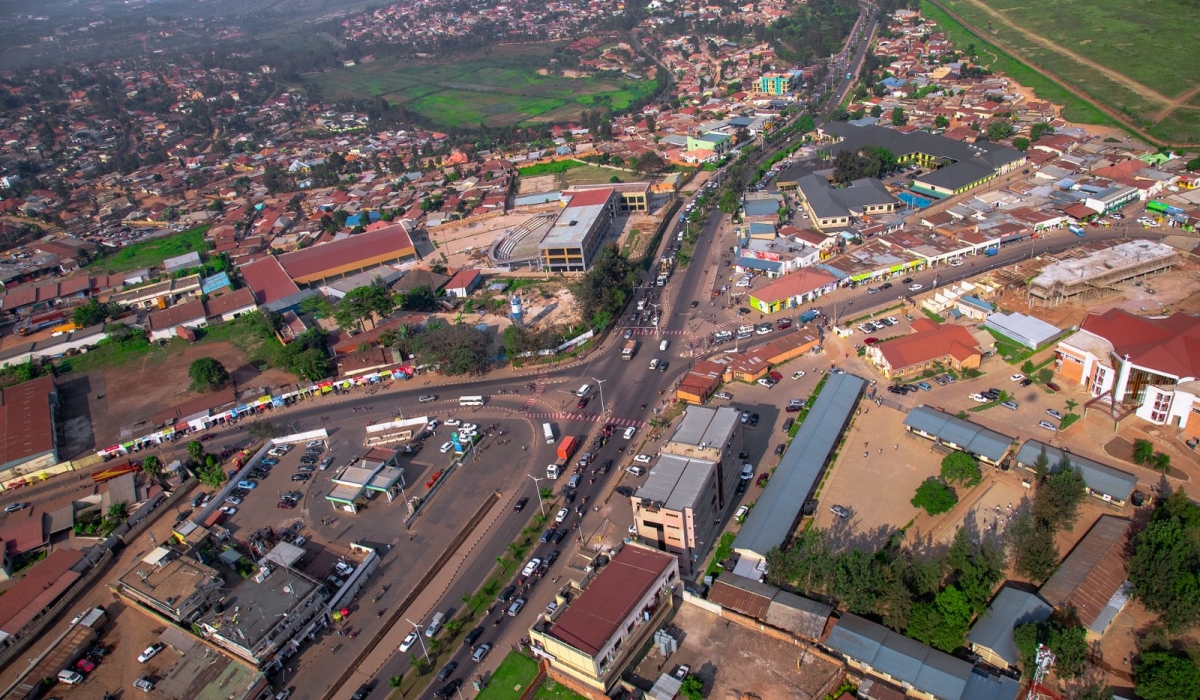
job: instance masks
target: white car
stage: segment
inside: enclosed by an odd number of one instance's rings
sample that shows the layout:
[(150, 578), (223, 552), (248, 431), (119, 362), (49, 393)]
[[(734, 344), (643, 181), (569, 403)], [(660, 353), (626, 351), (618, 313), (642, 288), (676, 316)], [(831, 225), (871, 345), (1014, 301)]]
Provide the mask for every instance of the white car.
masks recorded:
[(555, 523), (563, 523), (570, 513), (569, 509), (564, 507), (560, 509), (557, 513), (555, 517)]
[(439, 425), (439, 421), (435, 419), (428, 422), (426, 429), (431, 431), (436, 429)]
[(634, 457), (634, 461), (638, 463), (647, 464), (651, 464), (652, 460), (650, 456), (643, 454), (639, 454)]
[(743, 505), (739, 507), (735, 514), (735, 518), (734, 518), (737, 523), (743, 523), (746, 516), (749, 510), (748, 506)]
[(228, 516), (234, 516), (237, 512), (237, 508), (232, 506), (225, 506), (221, 508), (220, 507), (220, 511), (224, 513)]
[(466, 423), (461, 425), (461, 430), (470, 431), (476, 431), (479, 426), (473, 423)]
[(453, 442), (446, 442), (439, 448), (441, 453), (445, 454), (451, 451), (454, 447)]
[(805, 372), (800, 370), (797, 371), (792, 374), (792, 378), (793, 380), (797, 380), (805, 376)]
[(419, 636), (416, 630), (414, 630), (405, 637), (399, 646), (399, 650), (401, 653), (406, 652), (417, 642)]
[(636, 427), (630, 425), (624, 432), (623, 437), (627, 440), (632, 439), (636, 431)]
[(965, 263), (960, 259), (955, 259), (950, 262), (950, 265), (956, 267), (961, 266)]
[(911, 291), (920, 291), (925, 287), (919, 283), (915, 283), (911, 285), (907, 288)]
[(166, 647), (160, 643), (155, 643), (145, 649), (138, 657), (138, 661), (141, 663), (145, 663), (162, 651)]
[(454, 418), (449, 418), (445, 420), (445, 426), (457, 426), (461, 425), (461, 420)]
[(526, 577), (531, 576), (537, 569), (541, 565), (542, 561), (540, 558), (532, 558), (525, 566), (522, 571), (522, 575)]
[(974, 401), (978, 403), (988, 403), (989, 399), (977, 393), (972, 393), (969, 398)]
[(1018, 373), (1010, 376), (1010, 381), (1014, 382), (1018, 382), (1022, 381), (1025, 377), (1022, 373)]

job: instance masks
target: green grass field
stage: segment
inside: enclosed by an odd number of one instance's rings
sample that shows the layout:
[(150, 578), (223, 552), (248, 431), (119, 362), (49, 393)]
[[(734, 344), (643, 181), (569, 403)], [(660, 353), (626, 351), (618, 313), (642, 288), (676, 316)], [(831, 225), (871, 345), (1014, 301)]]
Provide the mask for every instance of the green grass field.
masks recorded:
[(623, 109), (636, 100), (653, 93), (656, 84), (650, 80), (633, 81), (621, 78), (571, 78), (538, 74), (538, 68), (546, 66), (558, 44), (496, 46), (486, 53), (450, 62), (411, 60), (382, 60), (312, 76), (309, 80), (319, 88), (326, 99), (381, 95), (394, 104), (401, 104), (443, 126), (471, 126), (485, 123), (491, 126), (544, 123), (574, 119), (584, 110)]
[(194, 251), (203, 253), (208, 247), (204, 237), (210, 225), (204, 225), (174, 235), (131, 244), (87, 264), (87, 269), (112, 273), (128, 271), (161, 264), (165, 259), (185, 254)]
[[(479, 700), (518, 700), (537, 674), (537, 665), (535, 661), (517, 652), (513, 651), (508, 654), (492, 676), (487, 687), (476, 696)], [(584, 700), (581, 695), (547, 678), (532, 696), (536, 700)]]
[(568, 159), (547, 163), (541, 163), (534, 165), (517, 169), (521, 177), (533, 177), (554, 174), (560, 174), (575, 168), (583, 167), (585, 163), (575, 160)]
[(1085, 124), (1113, 125), (1113, 121), (1102, 112), (1043, 76), (1010, 57), (1001, 50), (968, 30), (940, 9), (923, 0), (920, 8), (923, 16), (935, 22), (957, 48), (962, 49), (973, 43), (981, 55), (981, 63), (994, 72), (1001, 73), (1021, 84), (1034, 90), (1039, 98), (1064, 107), (1063, 116), (1070, 121)]
[[(1036, 5), (1009, 0), (982, 0), (1017, 27), (1009, 25), (980, 5), (980, 0), (941, 0), (945, 6), (996, 41), (1001, 42), (1023, 60), (1031, 62), (1066, 83), (1082, 89), (1098, 103), (1123, 113), (1127, 118), (1158, 139), (1175, 143), (1200, 142), (1199, 116), (1195, 109), (1179, 108), (1159, 120), (1158, 113), (1197, 84), (1200, 74), (1188, 42), (1169, 39), (1164, 27), (1173, 36), (1200, 36), (1200, 15), (1173, 0), (1138, 5), (1136, 12), (1114, 0), (1061, 0), (1057, 3)], [(943, 17), (956, 27), (947, 31), (961, 48), (955, 33), (967, 34), (966, 43), (989, 44), (987, 50), (1000, 56), (994, 68), (1035, 89), (1040, 97), (1066, 105), (1065, 118), (1086, 123), (1112, 122), (1078, 117), (1099, 111), (1080, 105), (1082, 101), (1056, 86), (1049, 92), (1026, 77), (1034, 72), (1020, 65), (1022, 75), (1008, 70), (1016, 62), (985, 39), (970, 33), (936, 9), (922, 2), (933, 11), (926, 15), (943, 25)], [(1090, 61), (1137, 84), (1131, 85), (1106, 75), (1084, 61)], [(1022, 32), (1029, 32), (1051, 43), (1047, 47)], [(1070, 101), (1053, 97), (1054, 92), (1069, 96)]]

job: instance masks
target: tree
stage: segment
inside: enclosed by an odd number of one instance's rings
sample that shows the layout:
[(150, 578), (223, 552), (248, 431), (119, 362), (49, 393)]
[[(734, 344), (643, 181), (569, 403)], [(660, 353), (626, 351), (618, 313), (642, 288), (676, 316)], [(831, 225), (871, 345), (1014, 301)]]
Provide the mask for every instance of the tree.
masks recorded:
[(949, 511), (957, 502), (957, 498), (953, 490), (941, 481), (935, 478), (929, 478), (919, 486), (914, 497), (910, 501), (914, 507), (923, 508), (929, 515), (935, 515)]
[(1032, 509), (1034, 517), (1052, 531), (1063, 529), (1071, 530), (1077, 517), (1079, 507), (1086, 496), (1086, 485), (1080, 472), (1064, 457), (1054, 473), (1047, 475), (1038, 485)]
[(973, 456), (961, 451), (955, 451), (943, 458), (941, 472), (942, 479), (949, 484), (969, 488), (978, 484), (982, 481), (982, 476), (978, 462)]
[(72, 314), (72, 322), (80, 328), (84, 328), (102, 323), (116, 314), (117, 310), (114, 305), (101, 303), (93, 296), (84, 304), (75, 308)]
[(433, 311), (437, 306), (437, 297), (431, 288), (425, 285), (421, 285), (412, 289), (403, 295), (400, 301), (400, 307), (406, 311)]
[(474, 374), (481, 374), (487, 371), (494, 357), (492, 337), (488, 332), (479, 330), (472, 326), (464, 324), (457, 324), (431, 328), (417, 338), (415, 354), (426, 364), (439, 364), (442, 372), (447, 375)]
[(1053, 379), (1053, 370), (1048, 368), (1044, 368), (1038, 371), (1038, 380), (1043, 384), (1050, 383)]
[(334, 309), (334, 317), (340, 327), (346, 329), (357, 324), (361, 331), (364, 322), (371, 321), (373, 326), (375, 316), (386, 316), (394, 310), (395, 306), (381, 279), (377, 277), (373, 283), (356, 288), (347, 293)]
[(1156, 452), (1153, 457), (1153, 464), (1154, 468), (1165, 473), (1170, 471), (1170, 457), (1168, 454), (1161, 452)]
[(1024, 152), (1029, 148), (1030, 142), (1029, 138), (1019, 136), (1013, 139), (1013, 147), (1020, 151)]
[(636, 168), (639, 173), (646, 175), (657, 173), (663, 170), (666, 164), (660, 155), (654, 151), (647, 151), (638, 156), (636, 163)]
[(1010, 136), (1015, 131), (1012, 122), (1007, 119), (993, 120), (988, 126), (985, 133), (990, 141), (999, 141)]
[(1058, 566), (1058, 555), (1053, 531), (1039, 522), (1031, 514), (1023, 513), (1014, 520), (1008, 531), (1016, 573), (1037, 584), (1047, 580)]
[(1148, 440), (1139, 438), (1134, 440), (1133, 447), (1133, 460), (1140, 465), (1144, 465), (1151, 461), (1154, 453), (1154, 448), (1152, 443)]
[(197, 463), (202, 463), (205, 453), (205, 449), (203, 443), (197, 440), (192, 440), (187, 443), (187, 451), (190, 461)]
[(304, 299), (300, 304), (299, 308), (302, 313), (308, 314), (317, 319), (327, 318), (331, 316), (333, 312), (332, 306), (324, 295), (317, 293)]
[(882, 107), (877, 104), (873, 105), (870, 111), (870, 115), (875, 118), (878, 118), (882, 116)]
[(1189, 658), (1163, 650), (1143, 651), (1134, 668), (1135, 693), (1144, 700), (1200, 700), (1200, 667)]
[(703, 700), (703, 680), (694, 675), (688, 675), (681, 684), (680, 693), (689, 700)]
[(1156, 613), (1169, 631), (1178, 633), (1193, 626), (1200, 620), (1200, 579), (1196, 576), (1200, 568), (1200, 547), (1195, 526), (1187, 529), (1180, 517), (1170, 514), (1164, 507), (1155, 512), (1155, 519), (1132, 539), (1132, 553), (1129, 559), (1129, 577), (1133, 587), (1133, 594), (1152, 612)]
[(394, 675), (389, 678), (389, 683), (390, 687), (395, 688), (400, 688), (403, 679), (401, 675)]
[(1193, 171), (1200, 170), (1200, 155), (1191, 159), (1186, 163), (1186, 167), (1189, 171)]
[(1073, 700), (1113, 700), (1114, 693), (1112, 688), (1102, 682), (1095, 682), (1077, 689), (1073, 696)]
[(283, 430), (273, 422), (264, 420), (256, 420), (249, 425), (247, 431), (250, 437), (254, 440), (265, 440), (277, 437), (283, 434)]
[(229, 374), (221, 363), (212, 357), (203, 357), (195, 360), (190, 364), (188, 376), (191, 380), (191, 390), (204, 393), (221, 388), (229, 381)]
[(916, 640), (947, 652), (951, 652), (962, 646), (972, 616), (972, 612), (963, 595), (958, 589), (951, 585), (936, 595), (933, 603), (918, 603), (914, 605), (910, 622), (905, 634)]
[(150, 455), (143, 460), (141, 467), (143, 472), (153, 478), (157, 478), (160, 474), (162, 470), (162, 464), (160, 459), (156, 456)]
[(907, 117), (902, 107), (896, 105), (891, 112), (891, 123), (895, 126), (904, 126), (907, 122)]
[(1031, 128), (1031, 134), (1030, 138), (1031, 142), (1037, 142), (1043, 135), (1052, 134), (1056, 131), (1049, 123), (1036, 123)]
[(945, 129), (943, 128), (948, 128), (950, 124), (949, 119), (941, 115), (937, 115), (934, 119), (935, 127)]

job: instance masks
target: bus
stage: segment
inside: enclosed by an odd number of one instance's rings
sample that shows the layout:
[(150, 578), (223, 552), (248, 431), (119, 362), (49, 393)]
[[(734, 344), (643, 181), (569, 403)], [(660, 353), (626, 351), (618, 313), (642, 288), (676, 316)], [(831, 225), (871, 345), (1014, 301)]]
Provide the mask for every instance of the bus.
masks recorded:
[(459, 403), (460, 407), (479, 406), (483, 406), (485, 402), (484, 396), (463, 396), (459, 398)]
[(555, 437), (553, 427), (550, 423), (543, 423), (543, 431), (546, 443), (549, 444), (553, 444), (555, 441)]

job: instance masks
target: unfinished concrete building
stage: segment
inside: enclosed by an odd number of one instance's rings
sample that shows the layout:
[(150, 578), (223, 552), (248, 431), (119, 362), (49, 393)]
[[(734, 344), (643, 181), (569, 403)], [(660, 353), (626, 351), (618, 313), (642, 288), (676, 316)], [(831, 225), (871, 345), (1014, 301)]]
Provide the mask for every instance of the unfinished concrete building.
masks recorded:
[(1055, 306), (1069, 300), (1083, 300), (1121, 293), (1120, 284), (1170, 270), (1178, 259), (1175, 249), (1154, 241), (1134, 240), (1092, 252), (1084, 257), (1064, 260), (1046, 266), (1028, 285), (1028, 299), (1030, 304), (1039, 303), (1045, 306)]

